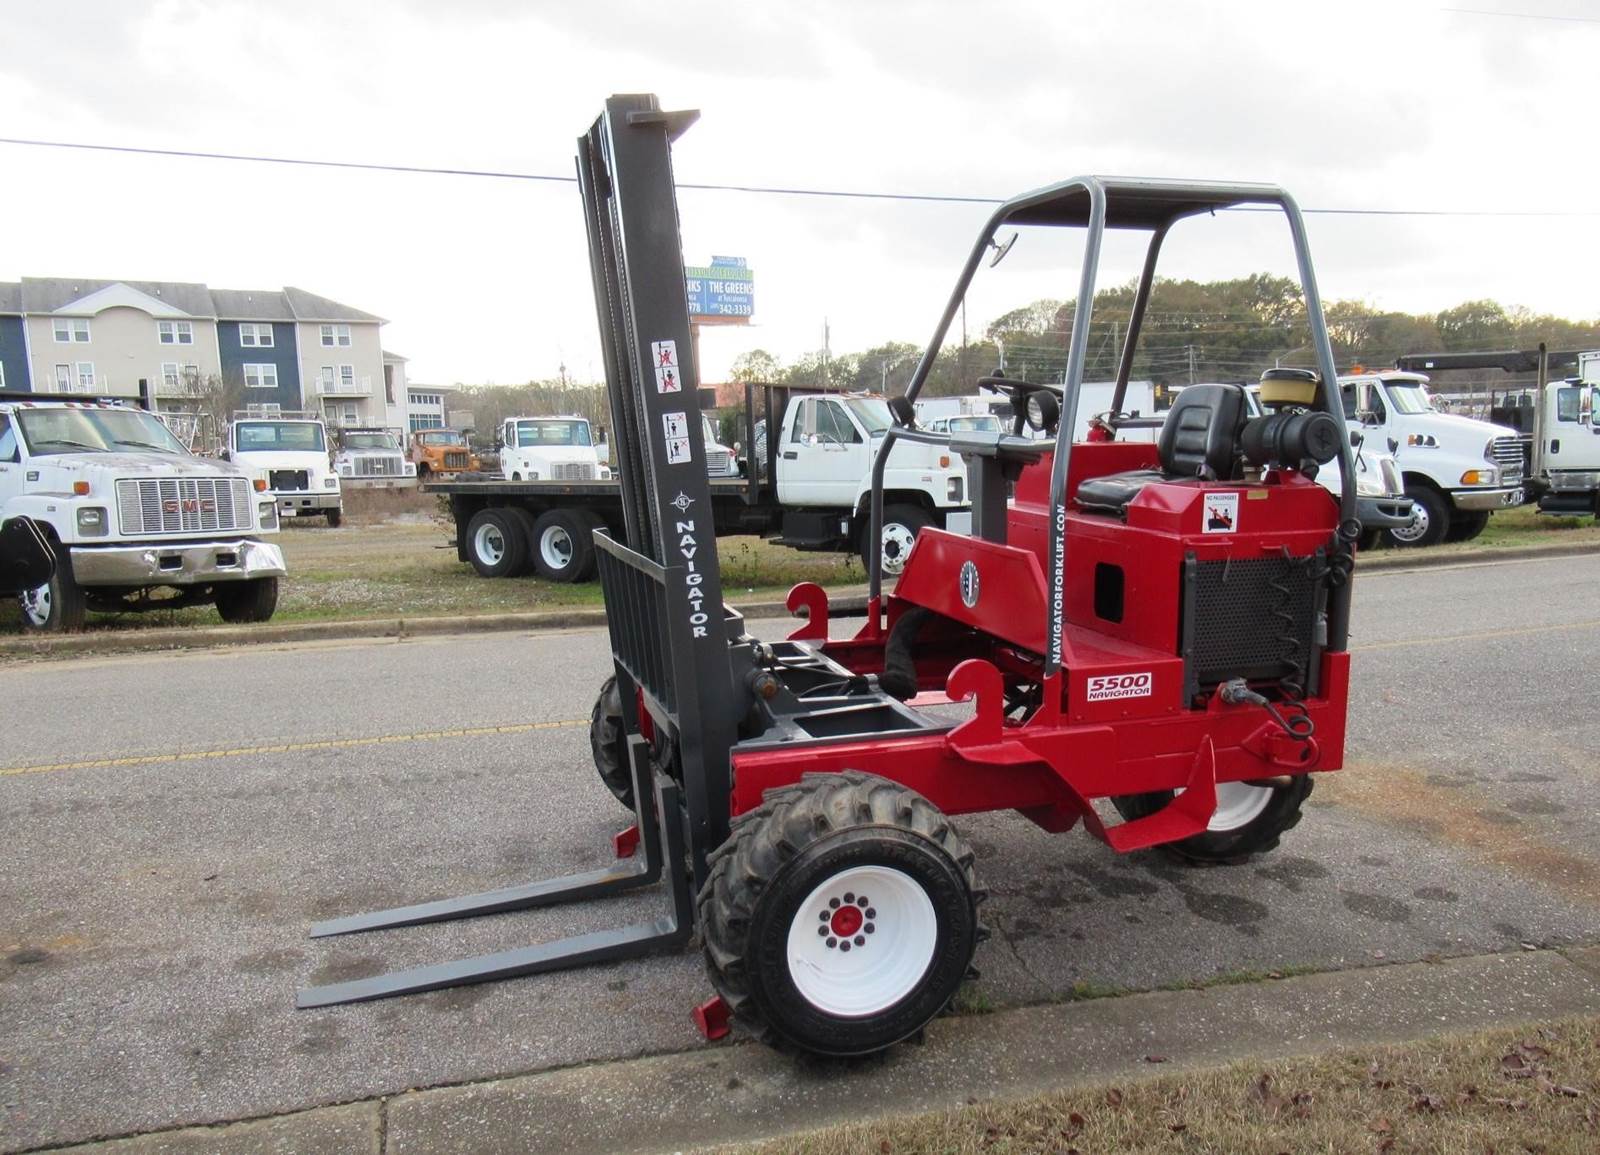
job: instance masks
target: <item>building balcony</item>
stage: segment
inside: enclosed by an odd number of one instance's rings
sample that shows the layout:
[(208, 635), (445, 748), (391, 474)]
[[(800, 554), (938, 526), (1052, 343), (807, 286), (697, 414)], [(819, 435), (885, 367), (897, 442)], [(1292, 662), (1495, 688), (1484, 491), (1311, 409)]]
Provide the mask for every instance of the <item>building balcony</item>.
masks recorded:
[(361, 376), (352, 381), (320, 379), (316, 382), (316, 394), (325, 397), (370, 397), (372, 393), (372, 378), (368, 376)]

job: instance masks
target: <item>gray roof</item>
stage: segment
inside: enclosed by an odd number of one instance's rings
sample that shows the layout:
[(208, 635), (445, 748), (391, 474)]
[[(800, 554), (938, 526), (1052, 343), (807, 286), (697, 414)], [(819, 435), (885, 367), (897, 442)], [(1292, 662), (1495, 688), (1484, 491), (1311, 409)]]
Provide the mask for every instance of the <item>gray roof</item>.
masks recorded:
[(283, 292), (295, 317), (302, 321), (381, 322), (385, 319), (292, 286), (286, 286)]
[(408, 358), (404, 356), (386, 349), (380, 350), (382, 358), (386, 361), (407, 362)]
[(295, 317), (283, 293), (278, 290), (237, 290), (211, 289), (210, 294), (218, 318), (228, 320), (248, 320), (293, 321)]
[(51, 313), (71, 303), (107, 287), (119, 283), (166, 302), (187, 315), (194, 317), (215, 317), (210, 291), (204, 284), (194, 283), (75, 278), (41, 278), (23, 277), (21, 281), (22, 309), (29, 314)]
[(21, 313), (21, 282), (0, 282), (0, 313)]

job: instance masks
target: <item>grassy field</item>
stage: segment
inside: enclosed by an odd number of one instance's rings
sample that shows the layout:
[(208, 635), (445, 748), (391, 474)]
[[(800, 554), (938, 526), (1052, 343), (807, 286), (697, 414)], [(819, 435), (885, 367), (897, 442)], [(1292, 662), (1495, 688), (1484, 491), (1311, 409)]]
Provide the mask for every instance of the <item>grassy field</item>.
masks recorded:
[[(563, 585), (527, 577), (495, 580), (481, 579), (470, 566), (457, 560), (452, 522), (437, 499), (413, 491), (355, 491), (346, 494), (344, 523), (330, 530), (323, 519), (287, 520), (276, 539), (285, 553), (289, 574), (283, 582), (274, 622), (343, 620), (535, 611), (566, 606), (599, 606), (602, 596), (597, 582)], [(747, 536), (719, 540), (725, 596), (780, 598), (795, 582), (812, 580), (833, 588), (864, 582), (860, 558), (824, 553), (803, 553)], [(116, 616), (90, 615), (89, 630), (220, 623), (214, 608), (207, 607)], [(19, 632), (19, 611), (9, 600), (0, 603), (0, 632)]]
[(1600, 1019), (1590, 1017), (1519, 1030), (1500, 1030), (1397, 1047), (1348, 1050), (1325, 1056), (1184, 1072), (1118, 1085), (1089, 1086), (1027, 1100), (851, 1125), (739, 1150), (760, 1155), (1025, 1155), (1082, 1152), (1267, 1155), (1279, 1152), (1474, 1153), (1495, 1152), (1586, 1153), (1600, 1150)]
[[(285, 553), (290, 573), (282, 587), (275, 622), (322, 621), (516, 612), (601, 604), (599, 584), (560, 585), (529, 578), (485, 580), (456, 558), (451, 521), (437, 499), (415, 492), (357, 491), (346, 494), (346, 518), (340, 529), (329, 529), (321, 518), (287, 522), (277, 539)], [(811, 580), (833, 589), (858, 585), (866, 580), (859, 559), (850, 555), (799, 552), (752, 537), (730, 537), (718, 541), (726, 596), (778, 599), (797, 581)], [(1543, 518), (1529, 507), (1494, 515), (1476, 542), (1435, 547), (1439, 551), (1489, 550), (1547, 543), (1600, 543), (1600, 525), (1590, 518)], [(219, 623), (215, 610), (208, 607), (117, 616), (91, 615), (90, 630)], [(0, 632), (19, 632), (19, 614), (13, 602), (0, 602)]]

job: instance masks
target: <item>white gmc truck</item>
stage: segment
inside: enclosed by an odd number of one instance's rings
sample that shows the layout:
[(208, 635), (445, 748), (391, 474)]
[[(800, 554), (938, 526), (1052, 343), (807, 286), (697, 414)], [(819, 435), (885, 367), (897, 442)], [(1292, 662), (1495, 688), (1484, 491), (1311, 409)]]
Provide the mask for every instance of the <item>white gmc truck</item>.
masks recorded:
[(44, 584), (19, 594), (23, 627), (34, 632), (57, 632), (81, 629), (90, 610), (116, 613), (212, 604), (228, 622), (268, 621), (276, 608), (279, 578), (286, 574), (282, 551), (262, 537), (277, 531), (278, 521), (272, 498), (234, 467), (194, 456), (151, 413), (113, 401), (62, 400), (39, 395), (0, 396), (0, 521), (27, 516), (41, 528), (57, 557), (55, 573)]

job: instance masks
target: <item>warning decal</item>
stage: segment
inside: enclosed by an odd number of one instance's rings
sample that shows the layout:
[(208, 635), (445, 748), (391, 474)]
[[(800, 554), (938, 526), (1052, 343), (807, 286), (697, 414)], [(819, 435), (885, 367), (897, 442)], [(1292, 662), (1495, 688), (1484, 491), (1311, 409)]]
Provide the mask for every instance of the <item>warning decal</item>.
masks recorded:
[(681, 392), (681, 384), (675, 340), (652, 342), (652, 355), (657, 384), (658, 393), (663, 394)]
[(691, 461), (691, 455), (686, 411), (666, 412), (662, 415), (667, 462), (672, 465)]
[(1240, 501), (1239, 492), (1224, 492), (1222, 493), (1205, 493), (1203, 501), (1203, 534), (1223, 534), (1237, 532)]

